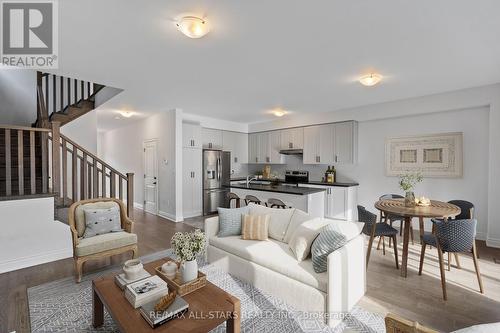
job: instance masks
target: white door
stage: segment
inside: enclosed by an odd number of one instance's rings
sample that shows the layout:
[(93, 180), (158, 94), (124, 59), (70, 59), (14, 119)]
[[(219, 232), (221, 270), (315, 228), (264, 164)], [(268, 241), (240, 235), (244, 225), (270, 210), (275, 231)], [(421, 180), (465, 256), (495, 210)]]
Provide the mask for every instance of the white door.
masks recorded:
[(143, 143), (143, 150), (144, 172), (144, 211), (158, 215), (158, 172), (157, 149), (157, 140), (148, 140)]

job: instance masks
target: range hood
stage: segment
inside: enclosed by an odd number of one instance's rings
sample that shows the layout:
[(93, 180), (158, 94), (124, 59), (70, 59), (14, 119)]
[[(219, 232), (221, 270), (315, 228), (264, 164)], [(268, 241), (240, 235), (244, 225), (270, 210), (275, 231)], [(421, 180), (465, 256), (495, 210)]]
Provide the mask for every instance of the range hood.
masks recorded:
[(303, 149), (281, 149), (279, 153), (281, 154), (288, 155), (303, 155)]

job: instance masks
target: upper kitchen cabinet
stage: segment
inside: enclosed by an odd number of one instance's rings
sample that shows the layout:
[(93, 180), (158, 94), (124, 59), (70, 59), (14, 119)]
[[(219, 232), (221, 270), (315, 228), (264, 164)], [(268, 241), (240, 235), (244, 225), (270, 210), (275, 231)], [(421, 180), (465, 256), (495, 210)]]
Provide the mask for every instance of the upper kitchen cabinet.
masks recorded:
[(270, 131), (272, 132), (267, 132), (268, 148), (267, 146), (268, 152), (268, 156), (269, 158), (268, 163), (275, 164), (283, 164), (284, 162), (284, 157), (281, 153), (280, 155), (281, 145), (281, 131)]
[(248, 163), (248, 150), (249, 146), (248, 139), (248, 135), (244, 133), (235, 132), (229, 131), (222, 131), (223, 141), (223, 151), (231, 151), (231, 165), (239, 163), (239, 164), (243, 164)]
[(327, 125), (310, 126), (304, 128), (304, 137), (303, 160), (304, 164), (334, 164), (334, 124), (325, 124)]
[(248, 139), (248, 150), (249, 154), (248, 162), (251, 163), (258, 163), (259, 145), (259, 133), (250, 133)]
[(304, 129), (305, 128), (302, 127), (298, 128), (285, 129), (280, 131), (281, 135), (280, 142), (281, 149), (303, 149), (304, 139)]
[(283, 163), (283, 156), (279, 152), (281, 148), (280, 142), (281, 138), (280, 131), (273, 131), (269, 132), (265, 132), (255, 133), (249, 134), (249, 163), (264, 164), (279, 164)]
[(201, 141), (202, 133), (201, 135), (202, 130), (201, 126), (199, 124), (187, 123), (183, 123), (182, 134), (183, 132), (183, 147), (186, 148), (201, 148), (202, 146), (202, 139)]
[(208, 149), (222, 149), (223, 147), (223, 135), (221, 130), (212, 129), (206, 128), (202, 128), (202, 144), (203, 148)]
[(334, 159), (333, 163), (344, 164), (353, 164), (357, 162), (357, 140), (358, 132), (357, 127), (358, 125), (356, 121), (346, 121), (348, 122), (334, 123), (334, 137), (333, 141), (334, 145)]

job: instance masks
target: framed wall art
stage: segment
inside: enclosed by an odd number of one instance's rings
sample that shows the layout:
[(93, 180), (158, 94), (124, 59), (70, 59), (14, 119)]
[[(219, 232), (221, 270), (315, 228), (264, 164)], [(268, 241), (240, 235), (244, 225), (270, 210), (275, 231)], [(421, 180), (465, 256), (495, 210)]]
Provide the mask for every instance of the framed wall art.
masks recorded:
[(386, 176), (397, 176), (408, 171), (413, 172), (421, 172), (424, 177), (431, 177), (454, 178), (463, 176), (463, 132), (455, 132), (453, 133), (448, 133), (392, 138), (386, 139), (385, 150)]

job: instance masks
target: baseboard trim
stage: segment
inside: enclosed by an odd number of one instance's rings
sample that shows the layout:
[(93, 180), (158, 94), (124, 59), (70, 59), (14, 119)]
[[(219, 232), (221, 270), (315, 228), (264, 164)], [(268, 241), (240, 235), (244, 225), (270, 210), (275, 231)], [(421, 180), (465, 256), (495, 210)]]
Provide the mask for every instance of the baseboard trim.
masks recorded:
[(193, 214), (189, 214), (182, 216), (185, 218), (183, 219), (189, 218), (198, 217), (202, 216), (202, 212), (200, 211), (201, 212), (191, 213)]
[(490, 237), (486, 238), (486, 245), (489, 247), (500, 248), (500, 239), (488, 238)]
[(487, 240), (487, 233), (483, 232), (477, 232), (476, 234), (476, 238), (477, 240), (481, 240), (483, 241)]
[(0, 273), (8, 272), (24, 268), (38, 265), (59, 260), (73, 257), (73, 248), (67, 249), (62, 249), (50, 251), (32, 256), (20, 258), (18, 258), (4, 262), (0, 262)]
[(139, 203), (135, 202), (134, 203), (134, 208), (136, 208), (142, 210), (144, 209), (143, 205)]
[(184, 220), (182, 216), (179, 217), (175, 215), (163, 211), (159, 211), (158, 214), (159, 216), (175, 222), (182, 222)]

